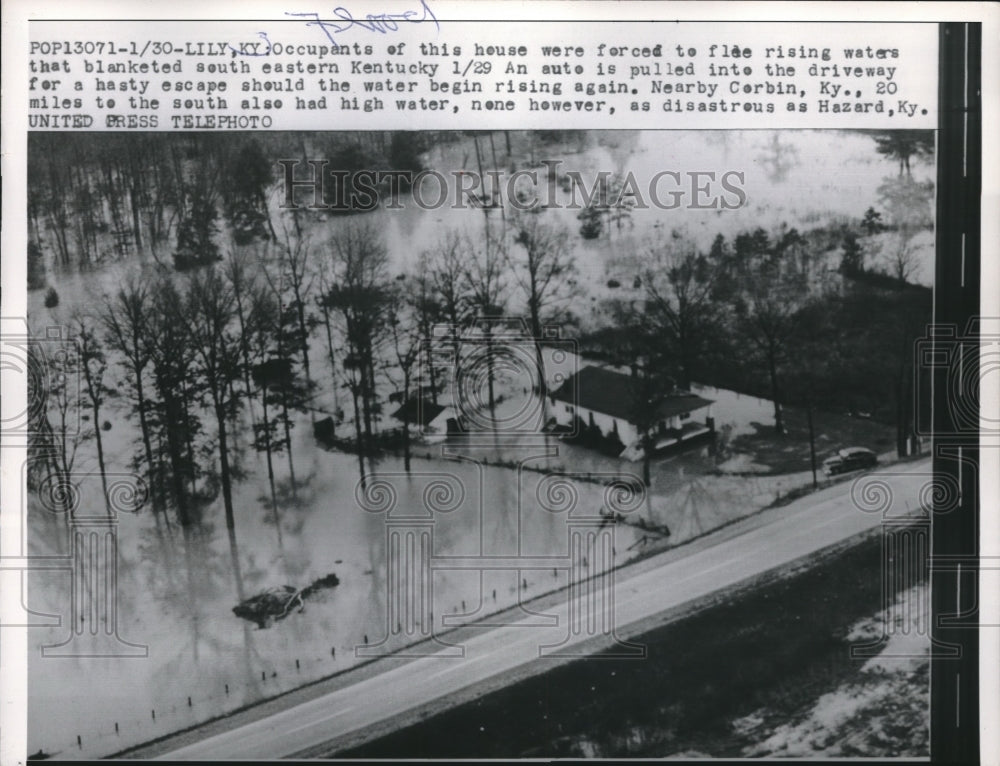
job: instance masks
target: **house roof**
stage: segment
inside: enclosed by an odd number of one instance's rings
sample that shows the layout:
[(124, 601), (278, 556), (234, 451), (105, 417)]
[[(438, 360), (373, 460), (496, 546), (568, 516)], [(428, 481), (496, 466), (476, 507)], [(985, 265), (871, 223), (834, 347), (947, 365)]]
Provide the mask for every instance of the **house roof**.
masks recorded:
[(405, 403), (392, 413), (392, 417), (401, 421), (405, 420), (414, 425), (427, 426), (444, 411), (445, 407), (435, 404), (431, 401), (411, 396)]
[[(634, 422), (636, 406), (638, 383), (630, 376), (604, 367), (587, 366), (568, 378), (561, 387), (551, 394), (554, 399), (630, 422)], [(712, 401), (688, 392), (676, 392), (665, 397), (658, 406), (656, 413), (658, 417), (665, 418), (693, 411), (711, 405)]]

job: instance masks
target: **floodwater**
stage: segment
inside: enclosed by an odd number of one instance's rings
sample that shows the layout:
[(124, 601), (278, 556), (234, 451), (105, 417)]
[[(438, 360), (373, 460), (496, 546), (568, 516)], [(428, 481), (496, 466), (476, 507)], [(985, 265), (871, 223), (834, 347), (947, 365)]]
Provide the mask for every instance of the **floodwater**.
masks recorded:
[[(31, 553), (65, 557), (66, 568), (27, 576), (27, 603), (34, 611), (61, 616), (61, 624), (29, 630), (29, 749), (67, 758), (108, 755), (345, 669), (356, 661), (357, 646), (394, 650), (430, 632), (427, 622), (406, 620), (395, 612), (388, 596), (395, 581), (386, 542), (399, 530), (431, 535), (430, 622), (436, 635), (457, 622), (474, 619), (569, 583), (569, 516), (575, 510), (591, 514), (619, 503), (673, 529), (672, 542), (681, 542), (771, 501), (784, 480), (786, 490), (801, 476), (775, 480), (691, 475), (682, 462), (656, 470), (650, 508), (610, 491), (601, 480), (546, 476), (542, 471), (554, 467), (581, 473), (640, 471), (546, 439), (522, 445), (516, 440), (484, 447), (444, 445), (461, 456), (443, 458), (440, 445), (416, 448), (410, 473), (396, 457), (381, 458), (366, 467), (366, 486), (360, 488), (357, 456), (318, 449), (312, 438), (311, 415), (300, 415), (293, 431), (294, 494), (286, 455), (275, 455), (281, 494), (277, 524), (271, 511), (264, 459), (244, 443), (235, 445), (243, 477), (234, 487), (235, 531), (229, 537), (218, 500), (205, 509), (201, 523), (186, 530), (156, 518), (148, 507), (119, 515), (109, 527), (117, 540), (117, 585), (93, 581), (70, 607), (71, 520), (42, 506), (33, 495), (24, 510)], [(657, 170), (744, 172), (749, 205), (738, 211), (634, 210), (630, 222), (594, 242), (578, 239), (576, 211), (565, 209), (542, 213), (564, 223), (574, 235), (581, 280), (593, 301), (606, 295), (605, 281), (633, 251), (677, 228), (705, 248), (719, 231), (729, 236), (757, 225), (809, 227), (809, 221), (862, 213), (876, 201), (876, 188), (895, 168), (875, 154), (870, 137), (856, 134), (795, 132), (689, 133), (604, 133), (581, 153), (564, 152), (561, 172), (633, 171), (642, 187)], [(497, 212), (407, 207), (373, 212), (390, 253), (393, 274), (411, 269), (417, 253), (435, 246), (445, 230), (464, 229), (474, 236), (503, 223)], [(33, 328), (66, 321), (74, 307), (92, 305), (115, 287), (131, 266), (116, 263), (87, 273), (50, 275), (62, 298), (58, 310), (42, 309), (40, 292), (29, 295)], [(303, 587), (332, 572), (341, 580), (265, 630), (236, 617), (231, 610), (242, 598), (276, 585)], [(113, 428), (104, 435), (109, 471), (126, 474), (138, 433), (115, 403), (107, 406)], [(118, 637), (101, 647), (113, 657), (82, 657), (73, 642), (64, 644), (61, 657), (42, 656), (41, 648), (65, 643), (73, 627), (87, 634), (91, 621), (115, 625)], [(766, 422), (768, 403), (717, 392), (717, 425)], [(428, 163), (444, 170), (472, 169), (468, 140), (437, 150)], [(318, 407), (336, 409), (323, 341), (313, 338), (314, 374), (323, 390)], [(641, 554), (644, 532), (628, 524), (615, 526), (616, 562)], [(449, 570), (448, 557), (506, 557), (509, 569)], [(102, 508), (99, 482), (92, 475), (80, 481), (81, 509)], [(517, 556), (552, 556), (553, 568), (516, 569)], [(338, 222), (316, 219), (310, 226), (320, 260), (324, 234)], [(80, 472), (96, 469), (92, 442), (81, 446)], [(94, 607), (105, 593), (117, 593), (117, 613)], [(519, 310), (511, 287), (510, 311)], [(244, 411), (243, 442), (250, 428)], [(589, 565), (575, 561), (583, 576)]]
[[(462, 460), (415, 458), (408, 475), (398, 458), (378, 459), (360, 489), (356, 456), (314, 448), (307, 420), (297, 425), (293, 457), (299, 486), (293, 499), (284, 470), (279, 537), (268, 498), (262, 457), (244, 452), (242, 466), (250, 476), (236, 485), (236, 548), (231, 548), (220, 509), (210, 508), (202, 524), (185, 535), (177, 525), (157, 524), (149, 509), (117, 518), (118, 564), (118, 634), (124, 642), (148, 646), (147, 657), (40, 657), (39, 647), (65, 642), (71, 620), (106, 617), (104, 610), (91, 611), (89, 598), (101, 598), (98, 581), (68, 615), (69, 572), (32, 573), (28, 601), (34, 611), (63, 615), (63, 626), (31, 629), (29, 747), (66, 757), (105, 755), (346, 668), (356, 661), (354, 649), (391, 639), (382, 646), (389, 651), (421, 637), (421, 625), (391, 626), (387, 599), (391, 577), (386, 550), (389, 530), (432, 530), (432, 616), (435, 634), (459, 616), (472, 620), (568, 583), (569, 514), (574, 508), (592, 514), (616, 500), (602, 485)], [(240, 598), (280, 584), (302, 587), (332, 572), (341, 584), (307, 599), (304, 608), (262, 630), (231, 613)], [(32, 500), (29, 510), (34, 554), (68, 554), (68, 519)], [(483, 557), (552, 556), (553, 569), (457, 571), (447, 569), (448, 556)], [(622, 525), (615, 530), (616, 549), (622, 561), (637, 554), (638, 529)], [(81, 508), (99, 507), (100, 483), (93, 478), (81, 482)], [(110, 652), (133, 653), (135, 648), (111, 642)], [(233, 555), (239, 561), (240, 579), (234, 575)], [(532, 449), (525, 454), (525, 466), (532, 466)]]

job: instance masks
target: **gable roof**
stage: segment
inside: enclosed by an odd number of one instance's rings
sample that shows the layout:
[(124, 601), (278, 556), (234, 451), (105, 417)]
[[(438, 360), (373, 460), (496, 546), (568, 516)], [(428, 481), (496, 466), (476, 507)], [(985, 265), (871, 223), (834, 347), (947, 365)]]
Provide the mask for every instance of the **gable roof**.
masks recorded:
[(405, 403), (392, 413), (392, 417), (401, 421), (405, 419), (411, 424), (426, 427), (446, 409), (442, 406), (435, 404), (431, 401), (411, 396)]
[[(591, 365), (585, 367), (570, 377), (550, 396), (554, 399), (630, 422), (634, 419), (638, 394), (636, 381), (629, 375), (606, 368)], [(708, 406), (712, 401), (688, 392), (676, 392), (664, 398), (657, 408), (656, 415), (662, 419), (685, 413)]]

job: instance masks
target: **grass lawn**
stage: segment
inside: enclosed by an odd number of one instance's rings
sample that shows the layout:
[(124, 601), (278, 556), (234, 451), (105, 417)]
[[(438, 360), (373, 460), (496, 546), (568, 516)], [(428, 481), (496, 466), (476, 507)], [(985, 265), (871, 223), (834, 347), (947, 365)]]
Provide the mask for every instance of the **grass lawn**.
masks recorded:
[[(794, 407), (785, 407), (783, 411), (785, 423), (785, 434), (776, 434), (773, 425), (752, 423), (756, 433), (738, 435), (727, 447), (733, 455), (739, 454), (751, 455), (753, 464), (769, 468), (769, 473), (789, 473), (810, 470), (809, 430), (806, 410)], [(816, 443), (817, 470), (824, 458), (831, 456), (838, 449), (853, 446), (867, 447), (879, 454), (890, 449), (895, 445), (895, 427), (869, 419), (855, 418), (845, 414), (814, 410), (813, 420)]]
[[(373, 758), (656, 757), (685, 753), (727, 757), (739, 756), (779, 726), (799, 723), (821, 696), (860, 683), (874, 683), (861, 669), (863, 661), (850, 659), (847, 632), (853, 624), (881, 610), (880, 538), (869, 536), (860, 542), (825, 557), (818, 564), (638, 637), (650, 649), (646, 661), (603, 658), (576, 661), (522, 681), (336, 756)], [(889, 750), (921, 756), (919, 740), (913, 733), (926, 718), (926, 694), (903, 694), (904, 711), (897, 711), (900, 744), (887, 746)], [(926, 673), (906, 679), (916, 687), (926, 686)], [(896, 677), (874, 679), (875, 685), (899, 682)], [(735, 722), (750, 717), (758, 722), (751, 728)], [(871, 739), (861, 731), (862, 755)], [(880, 754), (877, 742), (871, 755)]]

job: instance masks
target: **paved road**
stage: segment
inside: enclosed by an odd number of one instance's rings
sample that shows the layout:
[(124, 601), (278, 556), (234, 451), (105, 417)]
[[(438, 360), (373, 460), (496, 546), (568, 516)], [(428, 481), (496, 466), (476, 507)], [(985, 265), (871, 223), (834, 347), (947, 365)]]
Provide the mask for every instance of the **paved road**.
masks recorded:
[[(407, 711), (538, 659), (540, 644), (562, 643), (566, 650), (591, 637), (586, 631), (567, 637), (568, 617), (573, 591), (567, 591), (567, 599), (545, 612), (559, 615), (559, 626), (539, 628), (514, 625), (488, 629), (465, 642), (465, 658), (421, 657), (271, 716), (210, 737), (160, 756), (166, 759), (265, 759), (282, 757), (313, 748)], [(778, 513), (767, 512), (763, 522), (736, 536), (720, 533), (718, 544), (700, 545), (688, 555), (668, 559), (663, 565), (630, 574), (628, 568), (617, 571), (614, 589), (616, 625), (625, 626), (702, 597), (813, 553), (880, 524), (881, 515), (859, 511), (850, 499), (851, 480), (798, 500)], [(919, 508), (919, 493), (930, 471), (930, 460), (890, 468), (881, 477), (894, 493), (894, 509)]]

